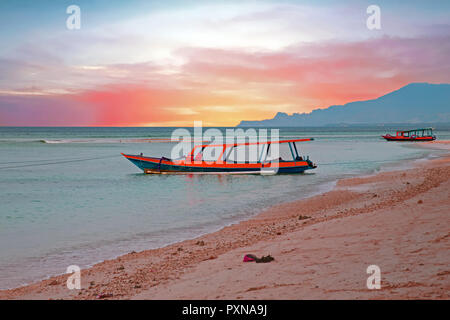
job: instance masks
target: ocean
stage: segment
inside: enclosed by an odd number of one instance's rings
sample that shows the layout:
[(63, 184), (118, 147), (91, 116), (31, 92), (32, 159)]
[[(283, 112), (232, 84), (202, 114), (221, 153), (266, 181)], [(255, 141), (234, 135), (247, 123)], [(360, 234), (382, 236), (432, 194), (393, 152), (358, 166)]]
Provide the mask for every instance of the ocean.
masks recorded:
[[(133, 251), (155, 248), (217, 230), (222, 227), (248, 218), (269, 206), (306, 197), (330, 190), (338, 179), (401, 167), (417, 159), (436, 156), (443, 151), (419, 148), (412, 143), (387, 142), (379, 137), (386, 132), (394, 133), (395, 128), (366, 127), (320, 128), (280, 128), (280, 139), (315, 137), (314, 141), (300, 144), (299, 154), (309, 156), (319, 167), (303, 174), (263, 176), (259, 175), (146, 175), (120, 154), (122, 153), (169, 157), (174, 143), (165, 141), (175, 128), (148, 128), (74, 127), (64, 128), (48, 127), (0, 127), (0, 288), (5, 289), (19, 286), (65, 272), (68, 266), (77, 265), (82, 268)], [(440, 140), (450, 140), (450, 129), (438, 129), (434, 132)]]

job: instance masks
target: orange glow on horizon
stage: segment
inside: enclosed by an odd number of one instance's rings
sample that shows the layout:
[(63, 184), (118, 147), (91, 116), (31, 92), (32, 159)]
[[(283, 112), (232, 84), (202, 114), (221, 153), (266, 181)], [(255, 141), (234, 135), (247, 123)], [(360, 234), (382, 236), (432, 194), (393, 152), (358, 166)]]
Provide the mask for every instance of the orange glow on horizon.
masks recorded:
[[(178, 67), (175, 73), (166, 74), (152, 64), (126, 64), (84, 69), (83, 77), (90, 78), (123, 74), (127, 76), (108, 84), (92, 85), (74, 92), (59, 93), (55, 89), (34, 87), (0, 93), (0, 102), (7, 106), (6, 112), (0, 109), (0, 125), (87, 126), (191, 126), (194, 121), (203, 121), (204, 126), (235, 126), (243, 120), (261, 120), (273, 118), (277, 112), (294, 113), (307, 113), (317, 108), (321, 109), (354, 101), (374, 99), (397, 89), (411, 82), (449, 82), (448, 73), (437, 65), (417, 64), (413, 58), (423, 47), (438, 48), (439, 38), (425, 38), (417, 40), (382, 38), (353, 43), (332, 43), (325, 45), (289, 48), (284, 51), (265, 53), (242, 52), (233, 50), (196, 48), (183, 52), (188, 62)], [(447, 60), (446, 54), (437, 49), (433, 52), (435, 61)], [(390, 55), (390, 51), (403, 53)], [(394, 48), (386, 52), (386, 47)], [(135, 82), (129, 81), (138, 77)]]

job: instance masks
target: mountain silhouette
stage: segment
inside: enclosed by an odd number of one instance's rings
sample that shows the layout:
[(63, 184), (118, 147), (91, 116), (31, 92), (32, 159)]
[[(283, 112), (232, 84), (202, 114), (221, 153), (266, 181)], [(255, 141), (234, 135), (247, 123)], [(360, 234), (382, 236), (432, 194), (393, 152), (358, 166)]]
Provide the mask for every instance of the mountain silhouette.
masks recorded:
[(238, 127), (279, 127), (318, 126), (339, 125), (346, 124), (350, 125), (373, 124), (406, 123), (404, 124), (425, 123), (450, 123), (450, 84), (411, 83), (397, 90), (372, 100), (351, 102), (344, 105), (334, 105), (324, 109), (316, 109), (309, 113), (296, 113), (289, 115), (283, 112), (278, 112), (274, 118), (260, 121), (241, 121)]

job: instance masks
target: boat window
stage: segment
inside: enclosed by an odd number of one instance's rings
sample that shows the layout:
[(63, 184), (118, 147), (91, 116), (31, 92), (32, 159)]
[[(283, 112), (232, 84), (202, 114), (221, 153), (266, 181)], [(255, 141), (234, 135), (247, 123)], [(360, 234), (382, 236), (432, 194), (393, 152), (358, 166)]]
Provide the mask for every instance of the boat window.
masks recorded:
[(190, 154), (188, 155), (191, 160), (194, 160), (198, 154), (201, 154), (201, 150), (202, 151), (200, 147), (197, 148), (196, 147), (193, 154)]
[(221, 155), (223, 148), (222, 146), (219, 146), (215, 147), (208, 147), (204, 148), (203, 153), (203, 160), (206, 161), (215, 161), (219, 159), (217, 158)]
[(255, 144), (251, 145), (240, 145), (233, 148), (232, 148), (231, 152), (227, 149), (226, 152), (230, 152), (226, 160), (226, 161), (237, 162), (257, 162), (261, 153), (261, 151), (264, 145), (258, 145)]
[(281, 144), (272, 144), (267, 158), (267, 161), (279, 160), (290, 161), (294, 160), (296, 158), (293, 158), (291, 150), (288, 143), (283, 143)]
[(300, 160), (300, 155), (299, 157), (298, 149), (295, 141), (294, 143), (293, 141), (292, 146), (293, 146), (296, 159), (296, 160)]

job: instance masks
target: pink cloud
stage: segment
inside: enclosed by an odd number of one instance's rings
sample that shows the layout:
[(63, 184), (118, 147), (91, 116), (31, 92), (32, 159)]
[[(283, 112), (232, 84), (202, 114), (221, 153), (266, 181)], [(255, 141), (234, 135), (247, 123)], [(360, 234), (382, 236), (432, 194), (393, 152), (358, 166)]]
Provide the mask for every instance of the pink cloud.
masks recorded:
[[(200, 78), (239, 84), (249, 84), (267, 89), (264, 85), (278, 82), (287, 86), (273, 86), (272, 96), (277, 94), (291, 100), (297, 97), (305, 97), (316, 101), (321, 105), (343, 103), (358, 99), (366, 99), (373, 98), (411, 82), (450, 82), (450, 36), (414, 39), (384, 38), (352, 43), (330, 43), (293, 47), (278, 53), (249, 53), (212, 49), (190, 49), (185, 51), (191, 62), (185, 66), (184, 72), (195, 75)], [(310, 110), (318, 105), (304, 106)]]
[[(84, 89), (73, 94), (38, 96), (18, 96), (0, 95), (0, 125), (139, 125), (147, 123), (167, 123), (171, 122), (201, 120), (224, 125), (233, 125), (246, 118), (260, 119), (271, 116), (285, 106), (292, 112), (306, 112), (318, 107), (374, 98), (412, 82), (450, 82), (450, 36), (439, 36), (411, 39), (385, 37), (358, 42), (309, 44), (297, 45), (278, 52), (249, 52), (233, 50), (197, 48), (186, 48), (176, 53), (187, 60), (186, 64), (178, 68), (175, 73), (165, 73), (163, 68), (150, 63), (107, 65), (100, 69), (76, 70), (71, 79), (99, 77), (112, 84), (100, 87), (94, 83), (91, 89)], [(273, 108), (260, 108), (267, 105)]]

